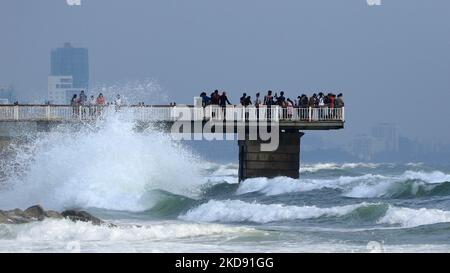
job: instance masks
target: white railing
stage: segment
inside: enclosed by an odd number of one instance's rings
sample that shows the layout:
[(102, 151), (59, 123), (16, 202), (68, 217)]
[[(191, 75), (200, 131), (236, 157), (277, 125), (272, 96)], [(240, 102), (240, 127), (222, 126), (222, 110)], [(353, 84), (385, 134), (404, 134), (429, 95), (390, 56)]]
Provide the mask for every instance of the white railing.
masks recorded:
[(219, 120), (239, 120), (256, 121), (261, 120), (284, 121), (300, 121), (309, 122), (332, 121), (345, 121), (344, 116), (344, 108), (298, 108), (294, 107), (288, 108), (284, 108), (277, 106), (270, 107), (262, 106), (258, 108), (254, 107), (228, 107), (224, 108), (217, 106), (206, 106), (204, 115), (206, 119)]
[(268, 107), (262, 106), (258, 108), (254, 107), (228, 106), (223, 108), (219, 106), (211, 105), (206, 107), (178, 106), (124, 106), (120, 107), (110, 106), (84, 106), (32, 105), (0, 105), (0, 121), (31, 121), (35, 120), (52, 121), (65, 121), (92, 120), (118, 114), (125, 117), (135, 120), (148, 121), (203, 120), (213, 120), (262, 121), (260, 120), (303, 122), (345, 121), (344, 108), (296, 108), (294, 107), (284, 108), (277, 106)]

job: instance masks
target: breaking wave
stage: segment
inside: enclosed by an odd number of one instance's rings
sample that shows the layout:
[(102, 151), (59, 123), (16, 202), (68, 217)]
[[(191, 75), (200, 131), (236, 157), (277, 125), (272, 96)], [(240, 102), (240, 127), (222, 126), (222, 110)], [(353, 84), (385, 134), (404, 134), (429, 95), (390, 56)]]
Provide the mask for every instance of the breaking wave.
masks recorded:
[(321, 208), (314, 206), (289, 206), (278, 204), (269, 204), (249, 203), (238, 200), (225, 200), (223, 201), (211, 200), (189, 211), (178, 218), (189, 221), (210, 222), (243, 222), (266, 223), (280, 221), (284, 221), (300, 219), (307, 219), (323, 217), (342, 216), (351, 212), (358, 208), (370, 205), (365, 203), (361, 204), (343, 206), (328, 208)]
[(153, 240), (171, 239), (222, 234), (250, 232), (254, 229), (242, 227), (232, 227), (215, 224), (174, 223), (170, 222), (154, 223), (150, 225), (120, 225), (116, 227), (98, 226), (83, 222), (73, 222), (69, 220), (44, 220), (46, 221), (20, 225), (0, 225), (0, 240), (35, 241), (103, 241), (130, 241)]
[(440, 223), (445, 223), (450, 222), (450, 211), (445, 211), (437, 209), (432, 209), (422, 208), (418, 209), (406, 208), (401, 208), (390, 206), (385, 215), (377, 222), (382, 224), (397, 225), (407, 228), (415, 227), (425, 225), (430, 225)]
[(155, 130), (149, 129), (143, 132), (136, 132), (134, 123), (125, 121), (119, 115), (98, 123), (93, 127), (87, 125), (77, 130), (60, 128), (34, 140), (28, 145), (29, 149), (19, 152), (18, 156), (27, 159), (19, 161), (25, 171), (8, 179), (9, 189), (0, 192), (0, 207), (4, 209), (17, 207), (24, 208), (31, 205), (40, 204), (49, 209), (59, 210), (70, 207), (88, 208), (92, 207), (116, 210), (141, 211), (151, 208), (159, 200), (153, 196), (153, 190), (162, 190), (177, 194), (193, 197), (197, 194), (197, 188), (204, 182), (200, 174), (199, 159), (168, 136)]
[(325, 170), (344, 170), (349, 169), (364, 168), (373, 169), (386, 164), (368, 163), (345, 163), (341, 164), (335, 163), (319, 163), (315, 164), (302, 164), (300, 168), (300, 171), (306, 173), (312, 173)]
[(400, 175), (388, 175), (368, 174), (360, 176), (341, 176), (337, 178), (331, 178), (313, 179), (309, 178), (295, 179), (283, 177), (279, 177), (270, 179), (266, 178), (255, 178), (244, 181), (239, 187), (235, 193), (239, 195), (250, 193), (260, 193), (268, 196), (292, 193), (304, 192), (323, 189), (325, 188), (341, 190), (344, 196), (356, 198), (389, 197), (396, 198), (404, 198), (417, 196), (436, 195), (446, 195), (450, 193), (450, 175), (444, 173), (439, 171), (428, 172), (416, 171), (407, 171)]
[(262, 204), (254, 202), (250, 203), (239, 200), (210, 200), (210, 201), (190, 210), (185, 214), (179, 216), (180, 219), (189, 221), (200, 222), (211, 222), (226, 223), (249, 222), (263, 224), (274, 222), (313, 219), (327, 217), (337, 217), (341, 218), (345, 221), (354, 221), (358, 220), (368, 222), (374, 221), (378, 224), (406, 228), (411, 228), (419, 226), (450, 222), (450, 211), (422, 208), (416, 209), (401, 207), (397, 207), (383, 203), (363, 203), (325, 208), (314, 206), (291, 206), (279, 204)]

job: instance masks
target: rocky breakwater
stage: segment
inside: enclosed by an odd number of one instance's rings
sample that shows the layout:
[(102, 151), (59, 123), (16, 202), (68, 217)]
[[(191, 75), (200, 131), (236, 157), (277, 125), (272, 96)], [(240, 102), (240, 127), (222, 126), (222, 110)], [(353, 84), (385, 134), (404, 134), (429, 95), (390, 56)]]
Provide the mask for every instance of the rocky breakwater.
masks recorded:
[(66, 210), (60, 213), (56, 211), (50, 210), (45, 210), (39, 205), (35, 205), (24, 210), (18, 209), (10, 210), (6, 211), (0, 210), (0, 224), (23, 224), (38, 221), (42, 221), (46, 219), (68, 219), (75, 222), (79, 221), (83, 222), (87, 222), (91, 223), (95, 225), (103, 225), (107, 223), (94, 216), (85, 211), (71, 210)]

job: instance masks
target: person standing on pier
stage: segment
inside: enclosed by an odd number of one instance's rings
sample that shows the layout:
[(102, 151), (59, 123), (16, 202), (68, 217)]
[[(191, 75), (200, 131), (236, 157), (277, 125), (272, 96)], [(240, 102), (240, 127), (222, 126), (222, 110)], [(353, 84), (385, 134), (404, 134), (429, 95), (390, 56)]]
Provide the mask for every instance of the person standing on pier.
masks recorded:
[(330, 108), (329, 110), (331, 118), (335, 118), (336, 117), (335, 110), (336, 95), (334, 93), (330, 93), (332, 94), (329, 97), (329, 108)]
[(293, 115), (294, 102), (289, 98), (287, 98), (286, 103), (287, 117), (288, 119), (292, 119)]
[(87, 97), (83, 89), (80, 93), (79, 98), (79, 102), (81, 106), (85, 106), (87, 103)]
[(255, 108), (256, 106), (256, 115), (258, 121), (259, 119), (259, 109), (262, 104), (262, 102), (260, 98), (260, 93), (258, 93), (260, 92), (256, 93), (256, 97), (254, 103)]
[(319, 111), (319, 119), (323, 119), (324, 118), (325, 106), (325, 101), (324, 94), (321, 92), (320, 92), (317, 99), (316, 100), (317, 105), (318, 103)]
[(278, 106), (283, 107), (286, 101), (286, 99), (284, 95), (284, 91), (281, 91), (280, 94), (280, 96), (275, 95), (276, 100), (277, 100), (276, 102)]
[(247, 96), (244, 101), (244, 106), (247, 107), (251, 105), (252, 105), (251, 96)]
[(105, 98), (102, 93), (100, 93), (97, 98), (96, 102), (97, 106), (96, 105), (97, 109), (97, 115), (101, 115), (104, 107), (106, 105), (106, 101)]
[(270, 119), (271, 117), (271, 107), (274, 103), (275, 105), (271, 90), (270, 89), (264, 99), (264, 105), (268, 106), (267, 107), (267, 118)]
[(256, 97), (254, 102), (254, 106), (257, 108), (259, 108), (262, 103), (261, 99), (260, 98), (260, 93), (258, 93), (260, 92), (256, 93)]
[(206, 93), (207, 92), (202, 92), (200, 95), (200, 96), (202, 99), (202, 106), (205, 107), (210, 104), (211, 100), (212, 99), (208, 97)]
[(335, 107), (337, 108), (341, 108), (345, 106), (344, 105), (343, 94), (341, 93), (340, 92), (337, 96), (335, 103)]
[(286, 99), (282, 90), (280, 93), (280, 96), (275, 95), (276, 100), (277, 98), (276, 104), (282, 108), (281, 111), (282, 111), (281, 114), (282, 118), (286, 118)]
[(101, 107), (105, 106), (106, 102), (105, 98), (101, 92), (97, 98), (96, 104), (99, 106), (103, 106)]
[(80, 111), (83, 118), (86, 114), (86, 109), (83, 107), (87, 106), (87, 100), (88, 100), (87, 96), (84, 91), (85, 90), (82, 90), (79, 95), (79, 100), (78, 98), (79, 103)]
[(315, 92), (309, 99), (309, 101), (308, 105), (310, 108), (314, 108), (316, 107), (316, 103), (317, 95)]
[(74, 117), (78, 116), (79, 110), (79, 101), (76, 94), (74, 94), (71, 100), (70, 104), (72, 107), (73, 115)]
[(228, 105), (232, 105), (228, 99), (228, 98), (225, 91), (224, 91), (220, 97), (219, 100), (219, 104), (221, 107), (225, 107), (228, 103)]
[(341, 110), (338, 110), (337, 114), (337, 118), (340, 119), (342, 119), (342, 109), (345, 105), (344, 103), (343, 94), (341, 93), (340, 92), (337, 96), (335, 103), (335, 107)]
[[(308, 107), (310, 108), (314, 108), (316, 107), (317, 95), (315, 92), (309, 99), (308, 103)], [(308, 119), (312, 119), (315, 118), (315, 115), (313, 111), (309, 112), (311, 111), (308, 109)], [(309, 116), (310, 113), (311, 116)]]
[(117, 94), (115, 101), (114, 100), (115, 108), (115, 109), (117, 113), (120, 109), (122, 105), (122, 100), (120, 94)]
[(211, 95), (211, 104), (215, 105), (219, 105), (220, 101), (220, 97), (221, 97), (218, 90), (215, 90)]
[(95, 115), (96, 111), (96, 100), (94, 96), (95, 95), (91, 95), (88, 102), (89, 110), (89, 116), (91, 117)]
[(225, 91), (224, 91), (220, 97), (219, 100), (219, 104), (222, 109), (224, 120), (226, 119), (226, 104), (231, 105), (230, 101), (229, 101)]
[(240, 99), (240, 104), (243, 106), (245, 106), (245, 102), (247, 97), (247, 94), (245, 93), (243, 93), (243, 95)]

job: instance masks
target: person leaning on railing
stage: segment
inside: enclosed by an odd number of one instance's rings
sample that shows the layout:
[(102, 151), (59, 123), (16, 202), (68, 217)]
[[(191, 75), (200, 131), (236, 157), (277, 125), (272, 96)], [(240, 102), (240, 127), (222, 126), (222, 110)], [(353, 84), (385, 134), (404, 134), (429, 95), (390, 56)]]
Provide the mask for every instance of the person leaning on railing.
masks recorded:
[(72, 107), (72, 112), (74, 113), (72, 113), (74, 117), (78, 116), (79, 112), (79, 101), (76, 94), (74, 94), (71, 100), (70, 104)]
[(202, 106), (205, 107), (209, 105), (210, 103), (211, 105), (211, 98), (207, 96), (206, 92), (202, 92), (200, 95), (200, 96), (202, 99)]
[(271, 90), (268, 90), (267, 94), (264, 98), (264, 105), (268, 106), (267, 107), (267, 118), (270, 119), (271, 119), (271, 106), (275, 104), (273, 95)]
[(260, 92), (256, 93), (256, 97), (254, 103), (254, 105), (256, 109), (256, 116), (258, 120), (259, 118), (259, 109), (262, 104), (262, 102), (260, 98), (260, 93), (258, 93)]
[(289, 98), (287, 98), (286, 103), (287, 117), (288, 119), (292, 119), (293, 115), (294, 106), (294, 102)]
[(340, 119), (342, 119), (342, 108), (346, 107), (345, 106), (344, 100), (343, 98), (343, 94), (341, 93), (340, 92), (337, 96), (335, 103), (335, 107), (338, 109), (339, 109), (337, 114), (338, 114), (337, 118)]
[(88, 101), (89, 112), (89, 116), (92, 117), (96, 114), (96, 100), (94, 96), (95, 95), (91, 95)]

